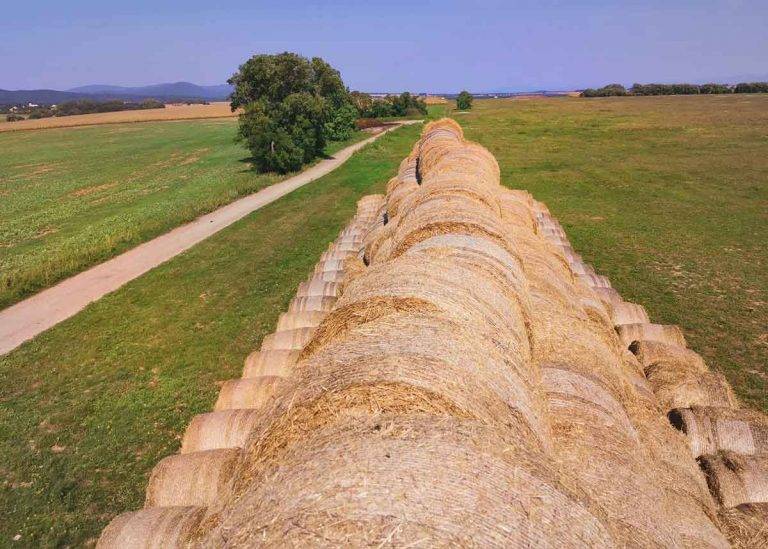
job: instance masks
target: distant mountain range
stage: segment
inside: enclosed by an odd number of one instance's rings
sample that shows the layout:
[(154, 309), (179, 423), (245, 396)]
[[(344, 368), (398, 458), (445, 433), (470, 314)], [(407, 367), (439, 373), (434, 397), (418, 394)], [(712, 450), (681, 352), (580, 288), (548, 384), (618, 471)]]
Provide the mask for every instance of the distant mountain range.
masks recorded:
[(201, 86), (187, 82), (177, 82), (137, 87), (130, 87), (106, 85), (90, 85), (74, 88), (64, 91), (46, 89), (28, 90), (0, 90), (0, 104), (19, 104), (23, 103), (52, 104), (75, 100), (84, 99), (106, 100), (111, 99), (136, 100), (152, 98), (165, 101), (182, 100), (193, 100), (222, 101), (227, 100), (233, 89), (230, 85)]

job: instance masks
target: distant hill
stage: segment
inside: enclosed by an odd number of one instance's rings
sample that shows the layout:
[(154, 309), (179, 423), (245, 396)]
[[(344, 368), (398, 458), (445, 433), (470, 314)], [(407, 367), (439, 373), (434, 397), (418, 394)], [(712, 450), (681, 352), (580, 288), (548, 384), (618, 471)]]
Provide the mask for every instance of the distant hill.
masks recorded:
[(45, 89), (37, 90), (17, 90), (13, 91), (7, 90), (0, 90), (0, 104), (19, 104), (24, 103), (53, 104), (80, 99), (89, 98), (90, 96), (83, 94), (74, 93)]
[(129, 87), (105, 85), (91, 85), (79, 87), (64, 91), (46, 89), (32, 90), (0, 90), (0, 104), (20, 104), (24, 103), (53, 104), (82, 99), (107, 100), (113, 99), (132, 100), (140, 100), (150, 98), (166, 101), (187, 100), (225, 101), (233, 90), (232, 86), (226, 85), (201, 86), (186, 82), (177, 82), (138, 87)]
[(106, 85), (90, 85), (73, 88), (67, 91), (73, 93), (80, 93), (92, 95), (105, 95), (139, 97), (168, 98), (189, 98), (213, 100), (226, 100), (233, 90), (232, 86), (226, 84), (222, 85), (202, 86), (187, 82), (176, 82), (137, 87), (130, 87)]

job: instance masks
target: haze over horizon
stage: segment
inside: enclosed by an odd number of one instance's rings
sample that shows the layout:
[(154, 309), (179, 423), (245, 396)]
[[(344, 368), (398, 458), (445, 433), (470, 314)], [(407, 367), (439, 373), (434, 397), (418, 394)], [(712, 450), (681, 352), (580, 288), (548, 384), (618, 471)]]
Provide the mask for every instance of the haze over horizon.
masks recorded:
[(768, 78), (768, 32), (768, 2), (752, 0), (683, 0), (672, 5), (665, 1), (611, 2), (601, 0), (521, 2), (492, 0), (476, 5), (465, 2), (374, 2), (363, 5), (352, 1), (267, 3), (233, 0), (224, 9), (196, 0), (158, 4), (142, 0), (115, 7), (93, 0), (59, 3), (45, 0), (16, 17), (5, 17), (0, 24), (4, 41), (0, 44), (0, 89), (65, 89), (94, 84), (141, 86), (180, 80), (205, 85), (223, 84), (244, 60), (256, 53), (297, 52), (307, 56), (321, 56), (340, 70), (349, 88), (376, 92), (402, 90), (452, 92), (464, 88), (477, 92), (571, 89), (600, 86), (610, 83), (735, 81)]

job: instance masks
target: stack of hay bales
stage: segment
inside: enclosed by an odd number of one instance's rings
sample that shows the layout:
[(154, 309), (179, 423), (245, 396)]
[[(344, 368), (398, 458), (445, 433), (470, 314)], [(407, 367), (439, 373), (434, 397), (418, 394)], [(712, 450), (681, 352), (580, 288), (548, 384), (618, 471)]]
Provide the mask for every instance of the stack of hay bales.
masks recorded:
[(252, 430), (260, 412), (290, 377), (301, 351), (338, 299), (338, 293), (345, 276), (345, 266), (360, 258), (363, 238), (382, 220), (383, 195), (371, 195), (359, 200), (356, 216), (324, 253), (306, 282), (301, 283), (288, 311), (279, 317), (276, 332), (265, 337), (260, 348), (246, 358), (242, 378), (224, 382), (212, 413), (201, 414), (193, 418), (183, 436), (180, 453), (162, 460), (153, 470), (146, 493), (145, 508), (141, 511), (125, 513), (114, 520), (104, 532), (98, 544), (105, 547), (168, 547), (181, 546), (202, 520), (209, 505), (230, 491), (233, 478)]
[[(647, 368), (665, 361), (661, 345), (684, 347), (684, 339), (677, 329), (651, 324), (641, 306), (625, 303), (614, 289), (573, 251), (556, 219), (527, 193), (501, 188), (498, 165), (488, 151), (465, 140), (457, 123), (446, 119), (430, 124), (387, 186), (387, 196), (361, 201), (356, 228), (325, 253), (312, 279), (303, 285), (275, 334), (246, 362), (246, 379), (224, 385), (215, 412), (196, 418), (185, 437), (181, 454), (158, 464), (148, 487), (147, 510), (118, 516), (102, 534), (100, 546), (409, 545), (728, 547), (719, 527), (718, 508), (685, 438), (667, 422), (668, 405), (680, 402), (664, 376), (646, 380)], [(739, 525), (759, 523), (760, 511), (743, 512)], [(226, 411), (226, 419), (206, 418)]]

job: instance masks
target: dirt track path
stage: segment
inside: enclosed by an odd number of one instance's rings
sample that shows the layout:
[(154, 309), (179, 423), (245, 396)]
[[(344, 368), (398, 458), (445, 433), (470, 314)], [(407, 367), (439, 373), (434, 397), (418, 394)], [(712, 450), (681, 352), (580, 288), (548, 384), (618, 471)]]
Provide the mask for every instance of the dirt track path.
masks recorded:
[[(251, 213), (304, 185), (329, 173), (350, 158), (353, 153), (402, 124), (400, 124), (344, 149), (293, 177), (235, 201), (219, 209), (134, 248), (116, 257), (65, 280), (50, 288), (43, 291), (0, 312), (0, 355), (6, 354), (28, 340), (79, 312), (90, 303), (115, 290)], [(408, 121), (403, 124), (417, 123), (421, 121)]]

